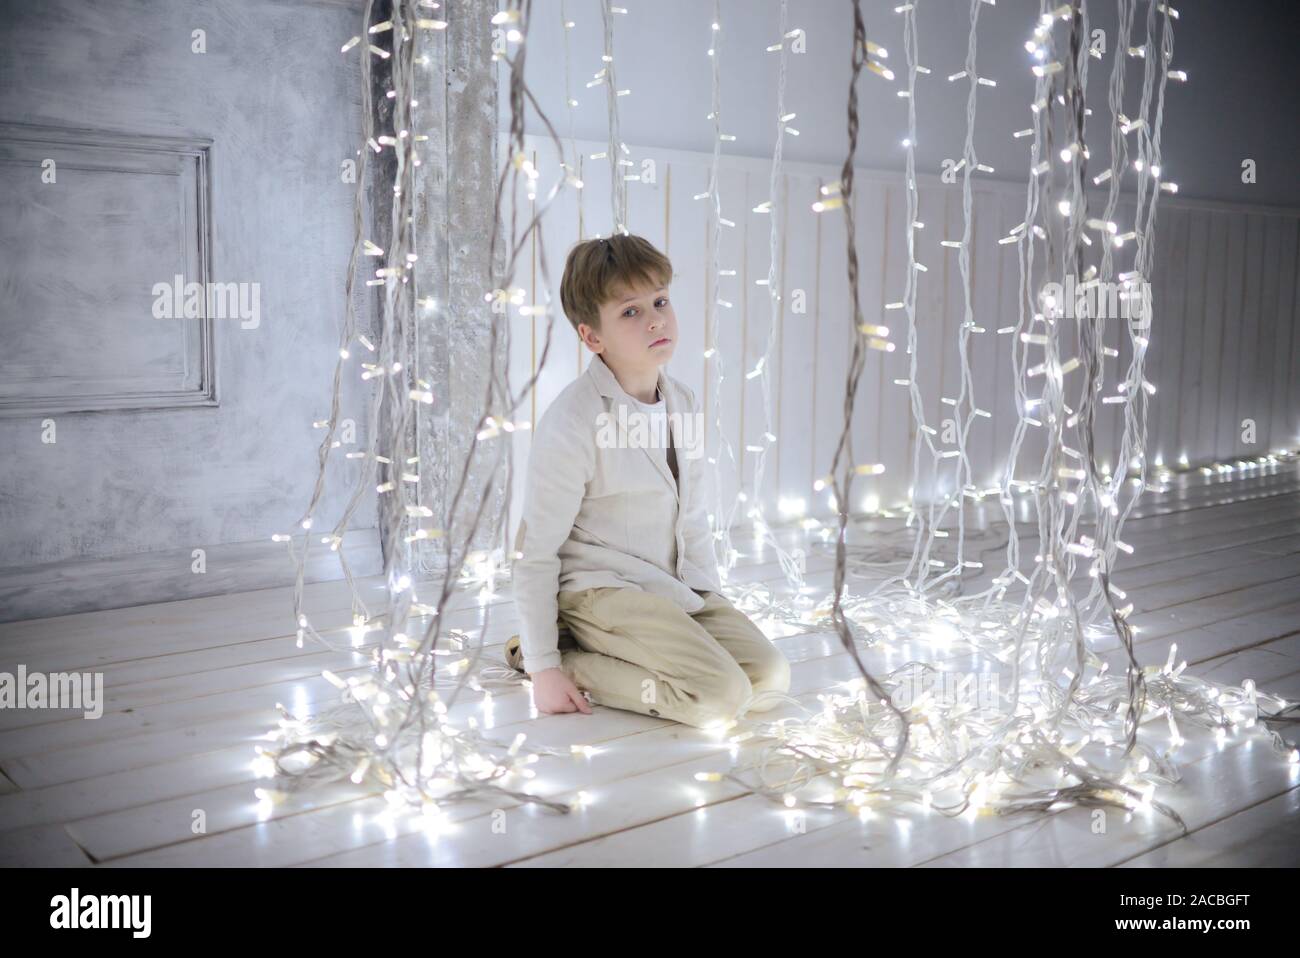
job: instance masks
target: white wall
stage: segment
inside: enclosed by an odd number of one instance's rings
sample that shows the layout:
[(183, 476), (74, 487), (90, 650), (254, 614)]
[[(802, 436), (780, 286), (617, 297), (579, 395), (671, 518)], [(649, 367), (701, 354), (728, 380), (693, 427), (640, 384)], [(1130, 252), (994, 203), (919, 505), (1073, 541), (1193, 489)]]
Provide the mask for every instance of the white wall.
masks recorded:
[[(1296, 336), (1296, 266), (1300, 211), (1179, 200), (1160, 195), (1153, 283), (1154, 315), (1146, 373), (1158, 388), (1149, 406), (1149, 454), (1173, 466), (1183, 454), (1192, 464), (1294, 446), (1300, 433), (1300, 336)], [(807, 315), (782, 314), (772, 365), (772, 413), (777, 443), (768, 454), (762, 493), (767, 517), (775, 520), (778, 497), (804, 498), (813, 514), (829, 515), (825, 493), (814, 497), (812, 481), (828, 471), (840, 429), (850, 329), (843, 214), (811, 212), (819, 184), (838, 179), (838, 168), (800, 163), (785, 166), (784, 289), (808, 291)], [(905, 313), (882, 308), (904, 297), (906, 193), (899, 173), (856, 171), (856, 222), (863, 321), (889, 325), (896, 352), (870, 354), (858, 391), (853, 442), (856, 462), (883, 462), (887, 473), (855, 482), (856, 507), (871, 493), (887, 506), (908, 494), (913, 438), (905, 388), (891, 382), (908, 374)], [(975, 320), (989, 331), (970, 338), (976, 404), (994, 414), (973, 424), (969, 443), (976, 485), (996, 486), (1015, 422), (1009, 337), (993, 330), (1016, 322), (1017, 247), (995, 243), (1024, 218), (1024, 185), (974, 180), (972, 271)], [(760, 381), (743, 379), (762, 353), (770, 323), (768, 292), (753, 282), (768, 275), (770, 218), (750, 211), (767, 197), (770, 161), (724, 156), (720, 189), (723, 215), (738, 225), (723, 231), (722, 269), (735, 268), (719, 292), (736, 307), (718, 310), (725, 379), (723, 422), (733, 449), (759, 442), (765, 429)], [(629, 183), (629, 226), (668, 254), (678, 275), (671, 289), (681, 338), (668, 370), (710, 403), (708, 449), (714, 454), (712, 378), (703, 359), (708, 210), (692, 196), (707, 189), (710, 155), (629, 145), (634, 160), (655, 159), (658, 184)], [(962, 235), (961, 186), (919, 176), (921, 230), (916, 255), (925, 265), (917, 300), (919, 382), (932, 426), (941, 418), (940, 396), (956, 397), (961, 384), (956, 332), (964, 309), (957, 252), (938, 243)], [(575, 240), (611, 230), (605, 161), (584, 161), (585, 190), (562, 193), (543, 220), (556, 334), (533, 404), (521, 417), (535, 422), (554, 395), (582, 371), (589, 357), (560, 309), (559, 283), (566, 253)], [(512, 323), (512, 383), (531, 375), (542, 349), (546, 320), (515, 317)], [(1101, 406), (1098, 450), (1117, 450), (1121, 425), (1119, 405)], [(549, 140), (528, 138), (545, 188), (554, 180), (557, 159)], [(753, 454), (748, 454), (739, 475), (724, 468), (717, 473), (726, 497), (741, 487), (752, 494)], [(1108, 395), (1129, 358), (1118, 323), (1105, 339), (1122, 354), (1107, 361)], [(517, 441), (513, 501), (517, 523), (530, 433), (521, 433)], [(536, 303), (546, 299), (536, 258), (514, 277)], [(1037, 467), (1032, 444), (1025, 443), (1020, 476)], [(1123, 231), (1132, 224), (1132, 203), (1121, 202), (1117, 217)], [(1241, 422), (1256, 421), (1256, 444), (1243, 443)], [(581, 156), (605, 150), (605, 143), (576, 141)], [(1116, 271), (1129, 269), (1129, 258), (1116, 256)]]

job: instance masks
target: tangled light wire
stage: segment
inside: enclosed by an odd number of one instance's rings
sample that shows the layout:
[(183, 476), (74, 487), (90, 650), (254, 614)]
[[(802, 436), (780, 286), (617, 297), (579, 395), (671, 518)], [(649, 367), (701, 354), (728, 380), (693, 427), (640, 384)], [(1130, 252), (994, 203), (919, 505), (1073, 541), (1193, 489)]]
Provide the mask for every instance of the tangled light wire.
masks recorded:
[[(1043, 0), (1032, 46), (1038, 56), (1026, 220), (1011, 234), (1021, 251), (1020, 315), (1012, 342), (1019, 419), (1001, 490), (1009, 527), (1008, 568), (985, 592), (950, 601), (934, 596), (932, 587), (964, 566), (960, 543), (955, 567), (926, 586), (928, 556), (938, 519), (919, 523), (914, 558), (922, 559), (915, 580), (888, 580), (862, 599), (845, 602), (847, 498), (856, 469), (843, 462), (864, 351), (858, 336), (847, 380), (844, 431), (836, 453), (834, 477), (840, 520), (831, 620), (860, 674), (843, 694), (820, 694), (821, 712), (756, 724), (731, 740), (756, 746), (756, 755), (735, 763), (727, 778), (777, 801), (850, 808), (867, 818), (875, 806), (911, 801), (946, 815), (980, 812), (1055, 811), (1075, 805), (1157, 810), (1186, 828), (1176, 811), (1153, 797), (1156, 786), (1179, 780), (1169, 753), (1182, 742), (1177, 720), (1221, 731), (1255, 727), (1256, 721), (1294, 722), (1294, 706), (1257, 691), (1250, 681), (1231, 688), (1184, 675), (1185, 662), (1175, 667), (1175, 647), (1163, 667), (1138, 667), (1121, 594), (1109, 581), (1121, 523), (1144, 487), (1145, 384), (1141, 368), (1146, 339), (1130, 329), (1135, 349), (1125, 385), (1124, 453), (1135, 452), (1140, 475), (1122, 516), (1115, 504), (1122, 480), (1103, 479), (1096, 457), (1091, 405), (1101, 386), (1101, 334), (1098, 315), (1081, 314), (1074, 357), (1064, 360), (1063, 303), (1053, 303), (1033, 274), (1035, 241), (1046, 247), (1046, 267), (1077, 276), (1095, 283), (1098, 270), (1082, 271), (1088, 201), (1083, 186), (1087, 16), (1082, 0), (1052, 8)], [(1139, 124), (1119, 113), (1127, 41), (1116, 50), (1111, 85), (1112, 125), (1139, 132), (1139, 166), (1135, 268), (1122, 281), (1150, 280), (1157, 189), (1149, 189), (1153, 164), (1159, 170), (1159, 132), (1173, 35), (1168, 7), (1148, 0), (1145, 79)], [(911, 661), (880, 681), (862, 663), (849, 619), (867, 631), (868, 644), (890, 645), (918, 637), (984, 654), (996, 670), (1009, 665), (1013, 677), (1009, 694), (973, 695), (975, 675), (966, 674), (956, 689), (932, 663)], [(914, 175), (917, 0), (901, 5), (909, 64), (907, 165), (909, 258), (904, 307), (908, 310), (914, 420), (933, 454), (916, 384), (915, 285), (914, 229), (918, 228)], [(880, 49), (867, 41), (859, 1), (854, 0), (853, 70), (849, 96), (849, 150), (840, 187), (847, 223), (849, 280), (855, 326), (871, 336), (882, 332), (861, 324), (851, 199), (857, 124), (856, 80), (863, 65), (890, 79), (887, 69), (865, 58)], [(1094, 591), (1104, 601), (1125, 656), (1123, 677), (1115, 677), (1089, 644), (1085, 616), (1069, 587), (1077, 556), (1093, 559)], [(1041, 543), (1031, 578), (1020, 573), (1011, 494), (1016, 485), (1034, 494)], [(976, 163), (973, 147), (976, 24), (982, 0), (973, 0), (966, 70), (969, 80), (961, 252), (968, 253), (970, 234), (969, 174)], [(1045, 453), (1037, 482), (1016, 481), (1015, 466), (1027, 424), (1046, 429)], [(1063, 165), (1069, 178), (1068, 199), (1053, 206), (1052, 157), (1054, 102), (1066, 106)], [(969, 269), (963, 261), (965, 316), (959, 340), (965, 399), (969, 376), (966, 336), (972, 329)], [(1162, 717), (1170, 729), (1169, 751), (1160, 752), (1137, 737), (1141, 722)], [(1078, 411), (1065, 402), (1064, 376), (1083, 363)], [(1096, 539), (1076, 535), (1081, 514), (1091, 502), (1097, 511)], [(1159, 98), (1151, 114), (1157, 8), (1160, 14)], [(1124, 161), (1123, 146), (1112, 152), (1110, 213)], [(1053, 29), (1059, 19), (1070, 23), (1065, 53), (1057, 60)], [(1065, 443), (1082, 418), (1085, 455)], [(954, 495), (962, 528), (963, 466), (959, 463)], [(1026, 587), (1022, 603), (1004, 601), (1016, 580)], [(1030, 379), (1043, 376), (1042, 397), (1028, 401)], [(968, 473), (962, 428), (957, 451), (937, 458), (958, 458)], [(1113, 227), (1101, 224), (1107, 269)], [(1128, 0), (1120, 0), (1121, 34), (1127, 39)], [(1298, 754), (1270, 727), (1273, 748)], [(1043, 348), (1043, 362), (1028, 366), (1030, 346)], [(1054, 209), (1063, 215), (1060, 224), (1043, 218)], [(1025, 412), (1030, 404), (1040, 407), (1038, 421)]]
[[(458, 656), (471, 644), (467, 633), (447, 627), (449, 648), (438, 647), (447, 613), (508, 449), (514, 412), (535, 387), (551, 345), (555, 314), (548, 303), (523, 305), (524, 290), (511, 285), (521, 253), (534, 236), (544, 290), (550, 290), (549, 272), (540, 230), (542, 217), (565, 185), (582, 185), (565, 167), (520, 234), (513, 216), (504, 268), (498, 272), (502, 201), (508, 176), (513, 194), (524, 176), (531, 197), (539, 174), (523, 152), (525, 103), (532, 105), (563, 159), (561, 141), (523, 78), (532, 0), (513, 0), (491, 20), (516, 53), (502, 57), (510, 68), (510, 153), (497, 182), (489, 256), (495, 287), (485, 298), (491, 305), (491, 318), (485, 395), (478, 425), (446, 512), (454, 528), (463, 497), (478, 494), (471, 522), (460, 537), (451, 530), (433, 530), (445, 545), (444, 571), (435, 604), (419, 601), (411, 573), (410, 543), (430, 536), (417, 522), (432, 510), (407, 501), (407, 436), (414, 401), (430, 401), (429, 384), (409, 379), (415, 375), (413, 169), (420, 164), (415, 145), (428, 139), (415, 133), (415, 67), (418, 30), (444, 30), (449, 24), (422, 16), (428, 0), (392, 0), (390, 20), (372, 24), (374, 3), (365, 6), (362, 34), (343, 46), (344, 53), (363, 42), (363, 121), (367, 147), (377, 153), (391, 147), (395, 162), (390, 244), (386, 252), (366, 239), (366, 251), (387, 259), (370, 284), (385, 286), (378, 348), (358, 335), (363, 344), (379, 353), (379, 364), (364, 364), (363, 379), (380, 378), (380, 390), (371, 403), (369, 444), (354, 497), (331, 542), (335, 547), (376, 466), (385, 466), (378, 489), (386, 544), (385, 571), (390, 607), (381, 615), (367, 616), (352, 582), (355, 637), (377, 630), (383, 638), (370, 649), (371, 667), (346, 679), (329, 671), (322, 674), (340, 690), (341, 704), (312, 716), (297, 716), (283, 708), (274, 748), (259, 748), (258, 772), (278, 778), (277, 787), (256, 789), (261, 799), (275, 803), (300, 786), (344, 779), (382, 787), (390, 802), (436, 814), (441, 805), (474, 797), (501, 795), (567, 812), (571, 806), (512, 787), (512, 779), (531, 777), (525, 766), (542, 754), (570, 754), (570, 749), (524, 748), (522, 733), (507, 745), (483, 735), (468, 708), (457, 708), (457, 698), (474, 675), (488, 625), (488, 606), (472, 658)], [(546, 340), (536, 369), (518, 392), (512, 392), (497, 344), (508, 345), (510, 305), (525, 316), (547, 316)], [(376, 136), (370, 54), (390, 63), (393, 134)], [(322, 447), (316, 490), (302, 526), (306, 529), (319, 498), (340, 402), (340, 372), (336, 369), (330, 433)], [(347, 283), (350, 292), (363, 230), (364, 177), (360, 177), (354, 201), (355, 238)], [(481, 444), (496, 454), (478, 493), (470, 489), (471, 466)], [(301, 564), (294, 604), (301, 630), (333, 649), (301, 610)], [(354, 324), (350, 299), (341, 359), (347, 359)], [(377, 34), (391, 34), (391, 51), (368, 42)], [(504, 511), (494, 517), (492, 541), (499, 539)], [(418, 637), (407, 633), (420, 617), (426, 620)]]

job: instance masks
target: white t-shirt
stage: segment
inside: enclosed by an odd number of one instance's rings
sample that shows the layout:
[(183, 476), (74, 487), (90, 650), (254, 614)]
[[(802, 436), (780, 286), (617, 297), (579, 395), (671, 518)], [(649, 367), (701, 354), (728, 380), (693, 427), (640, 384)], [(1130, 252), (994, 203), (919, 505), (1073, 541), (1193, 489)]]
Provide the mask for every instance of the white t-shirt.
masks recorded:
[[(675, 480), (677, 479), (677, 460), (670, 426), (667, 419), (666, 404), (662, 396), (656, 391), (657, 401), (649, 405), (631, 397), (639, 412), (645, 414), (648, 418), (650, 436), (648, 450), (653, 455), (666, 464)], [(678, 552), (675, 543), (671, 549), (670, 568), (674, 568), (677, 562)], [(659, 437), (663, 437), (662, 443)]]
[[(648, 451), (666, 464), (676, 480), (678, 474), (675, 450), (672, 444), (671, 430), (667, 421), (666, 404), (662, 396), (656, 390), (657, 401), (649, 405), (631, 397), (637, 408), (649, 418), (651, 439)], [(657, 441), (658, 436), (663, 436), (668, 444), (666, 448)]]

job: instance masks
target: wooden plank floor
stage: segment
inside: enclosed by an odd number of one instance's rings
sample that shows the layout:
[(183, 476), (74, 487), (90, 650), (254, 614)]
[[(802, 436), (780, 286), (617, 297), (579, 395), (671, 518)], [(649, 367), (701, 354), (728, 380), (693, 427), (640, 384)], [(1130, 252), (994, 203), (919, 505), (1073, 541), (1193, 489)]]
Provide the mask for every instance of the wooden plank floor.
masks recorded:
[[(50, 710), (0, 710), (0, 864), (112, 866), (355, 865), (1115, 865), (1295, 865), (1300, 859), (1300, 767), (1277, 756), (1260, 733), (1237, 733), (1223, 741), (1189, 728), (1174, 756), (1184, 781), (1160, 794), (1189, 824), (1187, 836), (1160, 815), (1111, 816), (1106, 835), (1093, 834), (1088, 809), (1072, 808), (1046, 816), (949, 818), (908, 808), (862, 820), (845, 812), (815, 809), (788, 810), (729, 782), (697, 783), (694, 772), (726, 770), (731, 751), (718, 735), (645, 716), (597, 707), (593, 715), (539, 716), (523, 688), (457, 700), (452, 715), (475, 718), (506, 742), (522, 730), (532, 744), (596, 746), (591, 757), (544, 757), (527, 790), (566, 800), (584, 790), (590, 802), (566, 816), (530, 805), (507, 807), (503, 834), (490, 802), (450, 806), (436, 832), (415, 816), (394, 815), (380, 793), (349, 784), (311, 791), (271, 809), (256, 802), (252, 747), (275, 725), (277, 701), (302, 714), (336, 701), (337, 691), (319, 676), (326, 667), (346, 676), (365, 669), (365, 647), (337, 652), (295, 648), (290, 590), (273, 589), (0, 625), (0, 671), (103, 671), (105, 712), (97, 721)], [(1172, 642), (1196, 674), (1300, 699), (1300, 466), (1290, 463), (1228, 479), (1191, 474), (1162, 495), (1149, 494), (1125, 526), (1124, 539), (1136, 546), (1115, 577), (1135, 606), (1140, 661), (1162, 663)], [(807, 632), (775, 639), (792, 663), (792, 694), (807, 703), (857, 674), (833, 633)], [(458, 595), (448, 622), (475, 634), (489, 617), (481, 664), (496, 663), (517, 622), (507, 590), (484, 609), (469, 595)], [(305, 603), (314, 623), (342, 647), (351, 605), (345, 582), (308, 584)], [(911, 642), (866, 654), (868, 667), (884, 671), (919, 656), (960, 669), (964, 660)], [(735, 578), (783, 585), (779, 565), (761, 553), (744, 557)], [(814, 549), (808, 561), (808, 584), (829, 591), (833, 557)], [(992, 531), (983, 558), (987, 576), (1000, 572), (1004, 538)], [(1162, 748), (1170, 735), (1163, 720), (1147, 723), (1146, 740)], [(382, 582), (364, 580), (366, 602), (382, 608)], [(1033, 552), (1035, 533), (1021, 526), (1022, 551)], [(857, 538), (869, 542), (879, 521), (864, 525)], [(193, 832), (196, 809), (206, 816), (206, 832)], [(764, 712), (765, 721), (794, 711)]]

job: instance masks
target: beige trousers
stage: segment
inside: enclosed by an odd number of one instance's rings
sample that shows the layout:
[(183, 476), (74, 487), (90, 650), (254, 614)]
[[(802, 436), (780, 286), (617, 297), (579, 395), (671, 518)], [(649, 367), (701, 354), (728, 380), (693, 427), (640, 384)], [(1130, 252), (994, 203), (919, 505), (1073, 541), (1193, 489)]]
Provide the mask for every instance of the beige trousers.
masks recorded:
[[(731, 720), (754, 693), (769, 691), (787, 692), (790, 684), (790, 663), (749, 618), (718, 593), (695, 590), (705, 598), (705, 608), (691, 615), (671, 600), (640, 589), (608, 587), (558, 593), (562, 638), (559, 646), (563, 669), (593, 703), (659, 717), (698, 727)], [(755, 703), (752, 710), (761, 712), (775, 703)], [(567, 627), (570, 634), (566, 643), (562, 630)]]

